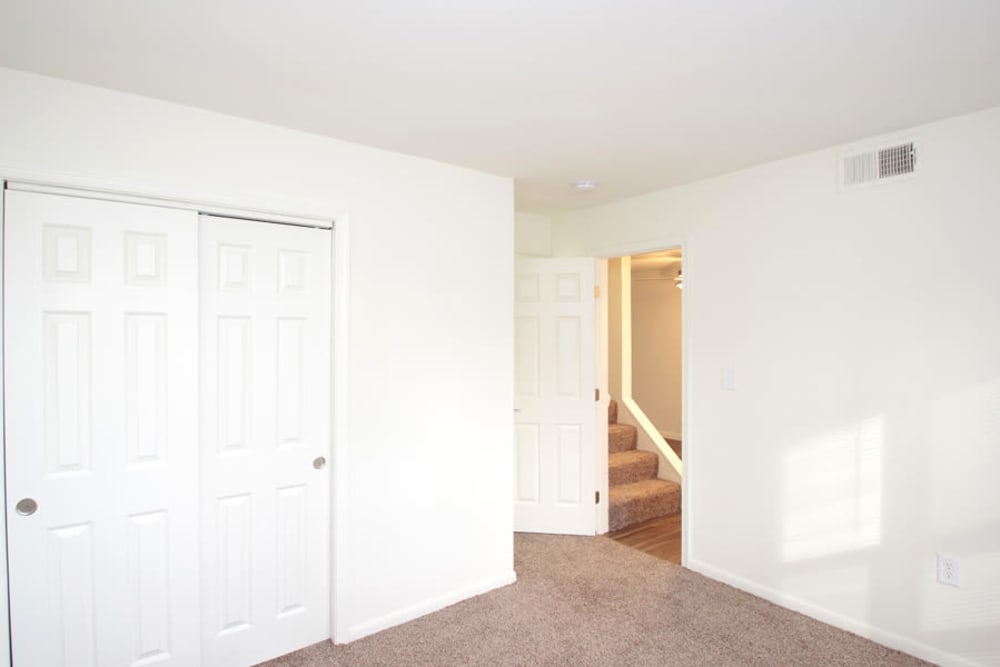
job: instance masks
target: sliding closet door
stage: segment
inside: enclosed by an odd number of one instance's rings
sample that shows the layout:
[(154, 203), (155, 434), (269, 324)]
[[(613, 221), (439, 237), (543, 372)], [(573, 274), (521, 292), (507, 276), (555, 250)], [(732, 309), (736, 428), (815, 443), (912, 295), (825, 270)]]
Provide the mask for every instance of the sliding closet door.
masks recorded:
[(202, 216), (200, 233), (201, 273), (202, 516), (204, 665), (250, 665), (329, 637), (329, 474), (330, 356), (330, 231)]
[(189, 212), (34, 193), (6, 192), (4, 238), (4, 331), (8, 549), (13, 662), (18, 666), (199, 665), (197, 353), (197, 215)]

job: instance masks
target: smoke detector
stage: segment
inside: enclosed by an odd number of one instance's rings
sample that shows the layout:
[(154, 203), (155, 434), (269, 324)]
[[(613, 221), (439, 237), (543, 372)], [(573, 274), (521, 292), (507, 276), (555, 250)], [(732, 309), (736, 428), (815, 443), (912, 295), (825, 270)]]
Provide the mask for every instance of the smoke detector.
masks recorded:
[(572, 184), (573, 189), (579, 192), (584, 193), (591, 192), (595, 190), (597, 186), (596, 182), (593, 180), (588, 180), (578, 180)]

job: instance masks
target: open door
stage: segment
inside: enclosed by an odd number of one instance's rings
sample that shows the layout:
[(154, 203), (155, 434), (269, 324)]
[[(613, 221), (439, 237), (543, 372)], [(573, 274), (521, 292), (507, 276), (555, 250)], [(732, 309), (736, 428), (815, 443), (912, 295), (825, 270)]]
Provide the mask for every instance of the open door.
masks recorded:
[(526, 259), (517, 261), (515, 289), (515, 502), (514, 525), (516, 531), (588, 535), (597, 533), (596, 428), (597, 424), (595, 259), (566, 259)]

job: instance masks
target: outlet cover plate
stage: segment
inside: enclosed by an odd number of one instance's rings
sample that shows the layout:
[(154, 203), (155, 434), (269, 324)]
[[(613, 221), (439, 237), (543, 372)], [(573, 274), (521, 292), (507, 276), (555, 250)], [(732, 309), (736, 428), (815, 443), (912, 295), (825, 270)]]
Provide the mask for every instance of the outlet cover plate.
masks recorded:
[(942, 584), (956, 587), (960, 587), (960, 562), (958, 557), (949, 554), (937, 553), (937, 581)]

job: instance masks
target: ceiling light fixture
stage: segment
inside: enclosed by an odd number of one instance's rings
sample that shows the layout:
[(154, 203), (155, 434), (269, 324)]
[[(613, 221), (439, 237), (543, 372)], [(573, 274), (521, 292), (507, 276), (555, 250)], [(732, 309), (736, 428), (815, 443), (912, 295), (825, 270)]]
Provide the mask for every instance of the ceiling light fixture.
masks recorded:
[(578, 192), (584, 193), (591, 192), (595, 190), (597, 186), (596, 182), (592, 180), (578, 180), (572, 184), (572, 187)]

